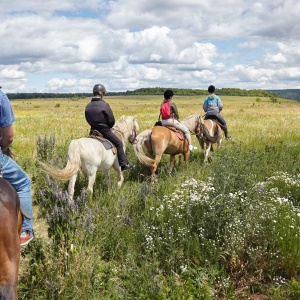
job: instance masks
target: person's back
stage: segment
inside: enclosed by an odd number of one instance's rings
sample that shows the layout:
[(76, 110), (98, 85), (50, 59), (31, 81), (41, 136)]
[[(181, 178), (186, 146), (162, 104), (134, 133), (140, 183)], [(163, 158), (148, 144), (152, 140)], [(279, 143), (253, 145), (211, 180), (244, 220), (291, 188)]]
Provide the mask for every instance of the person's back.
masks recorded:
[(110, 107), (108, 103), (107, 103), (101, 98), (93, 97), (90, 103), (88, 103), (85, 109), (85, 116), (87, 121), (93, 130), (94, 129), (95, 129), (99, 131), (99, 132), (105, 130), (109, 130), (113, 127), (115, 123), (115, 119)]
[(118, 161), (122, 171), (130, 170), (134, 169), (134, 166), (128, 163), (124, 150), (124, 146), (122, 142), (111, 130), (115, 123), (115, 118), (113, 113), (108, 103), (107, 103), (101, 98), (105, 95), (106, 91), (105, 87), (101, 84), (96, 84), (93, 89), (94, 96), (89, 104), (88, 103), (85, 109), (85, 116), (86, 120), (91, 127), (91, 130), (96, 130), (100, 132), (103, 136), (105, 138), (113, 143), (117, 150)]
[(170, 125), (175, 127), (183, 132), (189, 144), (189, 150), (191, 151), (197, 149), (197, 147), (193, 146), (191, 140), (191, 136), (189, 131), (187, 127), (183, 124), (179, 122), (179, 116), (178, 111), (176, 105), (172, 100), (174, 94), (172, 90), (169, 89), (164, 92), (164, 100), (161, 106), (166, 102), (170, 102), (170, 110), (171, 108), (170, 116), (168, 119), (162, 118), (162, 125)]
[(223, 108), (223, 104), (221, 100), (218, 96), (214, 94), (215, 90), (215, 87), (211, 84), (208, 88), (209, 95), (205, 98), (203, 105), (203, 109), (206, 114), (204, 119), (210, 119), (217, 120), (218, 122), (221, 126), (224, 132), (225, 136), (226, 139), (230, 139), (232, 137), (228, 136), (228, 132), (227, 125), (225, 119), (221, 116), (220, 112), (221, 112)]
[(222, 111), (223, 105), (221, 100), (218, 96), (214, 94), (210, 94), (205, 100), (203, 104), (203, 108), (207, 115), (217, 115)]

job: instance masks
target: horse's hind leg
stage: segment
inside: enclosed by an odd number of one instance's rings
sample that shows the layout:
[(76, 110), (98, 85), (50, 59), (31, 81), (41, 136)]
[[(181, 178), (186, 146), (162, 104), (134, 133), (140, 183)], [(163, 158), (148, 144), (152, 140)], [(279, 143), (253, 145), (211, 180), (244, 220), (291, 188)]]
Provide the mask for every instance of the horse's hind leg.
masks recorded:
[(174, 168), (175, 156), (176, 155), (170, 155), (170, 161), (169, 165), (170, 171)]
[(222, 140), (221, 138), (217, 143), (218, 150), (219, 148), (220, 150)]
[(90, 173), (88, 179), (88, 185), (87, 190), (91, 192), (92, 194), (93, 192), (93, 188), (96, 178), (96, 176), (97, 172), (95, 171), (94, 173)]
[(156, 179), (157, 178), (156, 171), (161, 160), (162, 156), (162, 154), (156, 154), (155, 156), (155, 160), (152, 166), (150, 166), (151, 174), (151, 180), (153, 183)]
[(70, 198), (73, 199), (75, 187), (75, 183), (77, 178), (77, 174), (79, 173), (74, 174), (71, 178), (70, 176), (68, 187), (68, 193)]

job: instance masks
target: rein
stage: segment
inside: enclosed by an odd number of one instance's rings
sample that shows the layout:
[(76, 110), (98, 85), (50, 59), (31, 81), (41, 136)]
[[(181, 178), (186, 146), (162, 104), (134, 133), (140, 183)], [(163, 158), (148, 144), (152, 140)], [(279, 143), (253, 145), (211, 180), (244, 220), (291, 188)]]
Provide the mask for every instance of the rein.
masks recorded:
[(129, 139), (128, 140), (130, 144), (133, 144), (131, 145), (137, 144), (137, 133), (134, 128), (133, 130), (132, 128), (132, 134), (131, 134)]
[(197, 138), (203, 138), (207, 139), (207, 137), (204, 133), (205, 131), (206, 133), (208, 129), (206, 127), (200, 120), (200, 118), (198, 118), (197, 121), (195, 128), (195, 133), (197, 128), (198, 129), (199, 127), (199, 133), (197, 134), (195, 134)]

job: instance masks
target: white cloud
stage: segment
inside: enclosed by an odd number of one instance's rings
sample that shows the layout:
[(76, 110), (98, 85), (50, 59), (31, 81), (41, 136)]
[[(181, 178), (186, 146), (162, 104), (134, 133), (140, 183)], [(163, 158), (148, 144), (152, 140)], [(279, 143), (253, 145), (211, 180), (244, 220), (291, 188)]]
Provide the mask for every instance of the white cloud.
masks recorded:
[(275, 89), (279, 86), (294, 88), (299, 86), (300, 44), (298, 15), (300, 4), (295, 0), (271, 0), (251, 2), (244, 0), (215, 0), (213, 4), (205, 0), (167, 0), (163, 1), (133, 0), (102, 1), (97, 0), (73, 1), (44, 0), (38, 6), (34, 0), (15, 0), (13, 5), (8, 0), (1, 4), (1, 12), (0, 37), (2, 41), (0, 56), (0, 74), (1, 84), (6, 92), (13, 92), (20, 87), (24, 91), (89, 92), (94, 83), (105, 82), (111, 91), (117, 91), (150, 86), (168, 86), (192, 88), (206, 87), (209, 82), (214, 82), (218, 87), (271, 88)]

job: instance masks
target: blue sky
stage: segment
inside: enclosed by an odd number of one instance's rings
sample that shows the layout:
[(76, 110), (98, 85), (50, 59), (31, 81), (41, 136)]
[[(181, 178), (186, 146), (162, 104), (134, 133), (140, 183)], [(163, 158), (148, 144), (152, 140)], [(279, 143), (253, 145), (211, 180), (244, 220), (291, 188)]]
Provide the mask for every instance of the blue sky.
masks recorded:
[(0, 84), (5, 92), (45, 92), (64, 93), (90, 92), (95, 83), (103, 83), (109, 91), (123, 91), (146, 87), (153, 87), (205, 89), (212, 83), (218, 88), (228, 87), (246, 89), (285, 89), (300, 88), (300, 24), (298, 17), (300, 10), (300, 3), (295, 0), (267, 0), (254, 2), (246, 0), (216, 0), (212, 2), (205, 0), (121, 0), (109, 1), (87, 0), (78, 1), (64, 0), (26, 0), (5, 0), (1, 5), (0, 15), (1, 21)]

